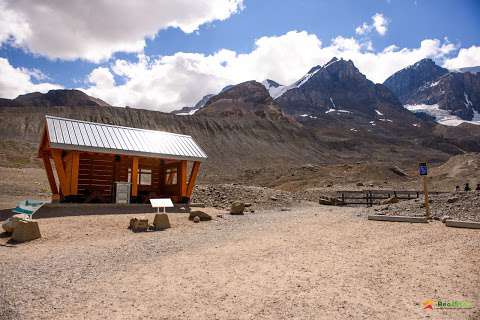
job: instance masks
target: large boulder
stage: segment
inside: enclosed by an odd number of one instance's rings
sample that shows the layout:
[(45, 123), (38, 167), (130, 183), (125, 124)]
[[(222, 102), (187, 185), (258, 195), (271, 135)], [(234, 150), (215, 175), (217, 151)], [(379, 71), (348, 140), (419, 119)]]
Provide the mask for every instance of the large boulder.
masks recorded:
[(230, 214), (235, 215), (243, 215), (244, 213), (245, 207), (245, 203), (238, 201), (236, 201), (232, 203), (230, 211)]
[(154, 218), (153, 225), (154, 230), (163, 230), (167, 229), (171, 227), (168, 216), (168, 215), (163, 213), (161, 214), (156, 214)]
[(207, 221), (212, 220), (212, 217), (208, 214), (202, 211), (198, 210), (194, 211), (191, 211), (189, 215), (189, 220), (194, 220), (194, 218), (198, 216), (201, 222), (202, 221)]
[(23, 220), (15, 222), (15, 228), (12, 235), (12, 240), (16, 242), (24, 242), (29, 241), (40, 238), (41, 234), (39, 229), (38, 222), (30, 220)]

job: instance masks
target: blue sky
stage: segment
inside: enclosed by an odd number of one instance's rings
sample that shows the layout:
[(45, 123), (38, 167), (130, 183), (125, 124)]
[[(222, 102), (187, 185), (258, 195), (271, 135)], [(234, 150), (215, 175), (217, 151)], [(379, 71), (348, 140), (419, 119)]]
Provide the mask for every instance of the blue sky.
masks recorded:
[[(275, 1), (223, 0), (207, 1), (197, 9), (179, 2), (178, 7), (165, 10), (167, 1), (152, 1), (152, 7), (107, 8), (107, 4), (92, 8), (80, 8), (81, 1), (49, 7), (38, 0), (38, 8), (23, 6), (21, 1), (0, 0), (0, 9), (7, 9), (0, 16), (0, 23), (10, 27), (0, 35), (0, 58), (5, 58), (3, 70), (0, 63), (0, 96), (12, 96), (32, 89), (45, 90), (56, 87), (81, 88), (116, 105), (126, 104), (163, 110), (189, 105), (204, 94), (213, 92), (224, 85), (250, 79), (261, 80), (268, 77), (285, 84), (298, 78), (313, 65), (325, 63), (333, 55), (339, 55), (352, 60), (372, 81), (381, 82), (388, 75), (420, 58), (431, 57), (439, 63), (452, 68), (480, 64), (480, 1), (375, 0), (355, 1)], [(18, 80), (18, 88), (2, 79), (16, 71), (25, 73), (29, 82), (21, 85), (22, 80)], [(57, 17), (51, 26), (46, 25), (45, 8)], [(384, 29), (375, 28), (372, 18), (376, 15), (381, 18)], [(202, 54), (200, 56), (178, 57), (178, 52)], [(137, 16), (126, 22), (125, 15), (134, 11)], [(151, 90), (163, 92), (163, 97), (152, 97)], [(74, 20), (68, 15), (75, 10), (80, 12)], [(95, 17), (97, 11), (103, 14), (104, 22)], [(392, 46), (392, 54), (382, 53), (387, 47)], [(363, 24), (365, 31), (361, 34), (355, 30)], [(182, 82), (189, 87), (188, 93), (182, 91)], [(374, 67), (369, 66), (376, 60), (380, 62)], [(71, 26), (70, 30), (64, 30), (64, 25)], [(162, 12), (157, 18), (153, 12)], [(219, 55), (224, 48), (229, 51)], [(259, 46), (258, 39), (265, 39)], [(14, 73), (11, 78), (22, 76)], [(91, 46), (85, 50), (85, 43)], [(127, 92), (120, 98), (120, 92)]]

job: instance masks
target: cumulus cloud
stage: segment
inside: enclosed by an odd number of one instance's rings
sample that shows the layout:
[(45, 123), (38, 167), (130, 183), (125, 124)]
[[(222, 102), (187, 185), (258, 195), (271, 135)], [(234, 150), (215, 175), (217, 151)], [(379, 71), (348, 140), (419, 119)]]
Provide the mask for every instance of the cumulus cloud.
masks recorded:
[(388, 21), (386, 17), (381, 13), (376, 13), (372, 18), (372, 22), (373, 23), (369, 24), (366, 22), (356, 28), (355, 30), (358, 35), (364, 35), (369, 33), (374, 30), (380, 35), (383, 36), (385, 35), (388, 29)]
[(180, 28), (183, 32), (190, 33), (198, 29), (200, 25), (217, 20), (224, 20), (243, 8), (243, 0), (179, 0), (175, 1), (165, 0), (153, 0), (149, 1), (125, 0), (113, 2), (109, 0), (100, 0), (92, 2), (87, 6), (83, 0), (71, 0), (67, 1), (59, 0), (48, 1), (12, 0), (0, 0), (0, 44), (7, 42), (31, 52), (51, 58), (57, 58), (71, 60), (79, 58), (96, 62), (109, 58), (114, 52), (142, 52), (145, 45), (145, 39), (154, 37), (159, 30), (173, 27)]
[(45, 92), (49, 90), (61, 88), (61, 86), (59, 85), (46, 82), (40, 83), (35, 83), (31, 80), (35, 79), (39, 80), (39, 78), (46, 79), (45, 75), (36, 69), (16, 68), (11, 65), (8, 60), (4, 58), (0, 58), (0, 97), (5, 98), (14, 98), (21, 94), (38, 91), (41, 92)]
[(468, 48), (463, 48), (459, 50), (458, 56), (453, 58), (445, 60), (444, 67), (451, 69), (454, 69), (466, 67), (473, 67), (480, 66), (480, 46), (472, 46)]
[[(195, 103), (204, 95), (217, 92), (226, 85), (252, 80), (260, 81), (269, 78), (283, 84), (290, 84), (302, 77), (312, 66), (325, 64), (333, 57), (351, 59), (363, 74), (375, 82), (382, 82), (393, 73), (424, 58), (443, 59), (456, 49), (454, 45), (434, 39), (423, 40), (417, 48), (399, 48), (393, 45), (374, 53), (370, 42), (362, 42), (354, 38), (337, 37), (325, 46), (316, 35), (301, 31), (291, 31), (279, 36), (263, 37), (256, 40), (254, 49), (250, 52), (239, 54), (231, 50), (223, 49), (211, 55), (180, 52), (170, 56), (150, 57), (139, 55), (136, 61), (114, 60), (110, 66), (96, 68), (87, 79), (90, 83), (85, 90), (90, 94), (98, 97), (114, 105), (140, 107), (168, 111)], [(114, 78), (123, 79), (121, 84), (115, 84)]]

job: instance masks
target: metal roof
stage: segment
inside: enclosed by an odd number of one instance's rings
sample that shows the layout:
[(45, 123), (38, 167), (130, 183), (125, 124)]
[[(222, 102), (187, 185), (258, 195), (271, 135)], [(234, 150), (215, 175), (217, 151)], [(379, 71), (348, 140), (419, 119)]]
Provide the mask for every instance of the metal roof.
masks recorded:
[(190, 160), (201, 161), (206, 159), (207, 155), (191, 136), (159, 131), (141, 129), (89, 122), (77, 120), (55, 117), (46, 115), (46, 120), (49, 140), (51, 148), (92, 152), (107, 153), (185, 160)]

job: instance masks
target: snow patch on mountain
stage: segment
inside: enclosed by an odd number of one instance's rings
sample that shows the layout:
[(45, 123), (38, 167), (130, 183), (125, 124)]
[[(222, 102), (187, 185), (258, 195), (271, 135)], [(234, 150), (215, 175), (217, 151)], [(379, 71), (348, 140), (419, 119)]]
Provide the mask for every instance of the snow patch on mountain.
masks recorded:
[(288, 90), (290, 86), (287, 86), (281, 85), (275, 82), (268, 79), (265, 80), (261, 82), (269, 93), (272, 98), (275, 99), (280, 96), (286, 91)]
[(480, 115), (477, 111), (473, 110), (474, 114), (472, 121), (464, 120), (455, 115), (451, 115), (448, 110), (444, 110), (439, 108), (438, 104), (429, 105), (423, 104), (416, 105), (404, 105), (404, 107), (410, 111), (415, 113), (422, 112), (427, 114), (435, 118), (435, 121), (441, 124), (449, 126), (457, 126), (463, 123), (469, 123), (477, 125), (480, 125)]

